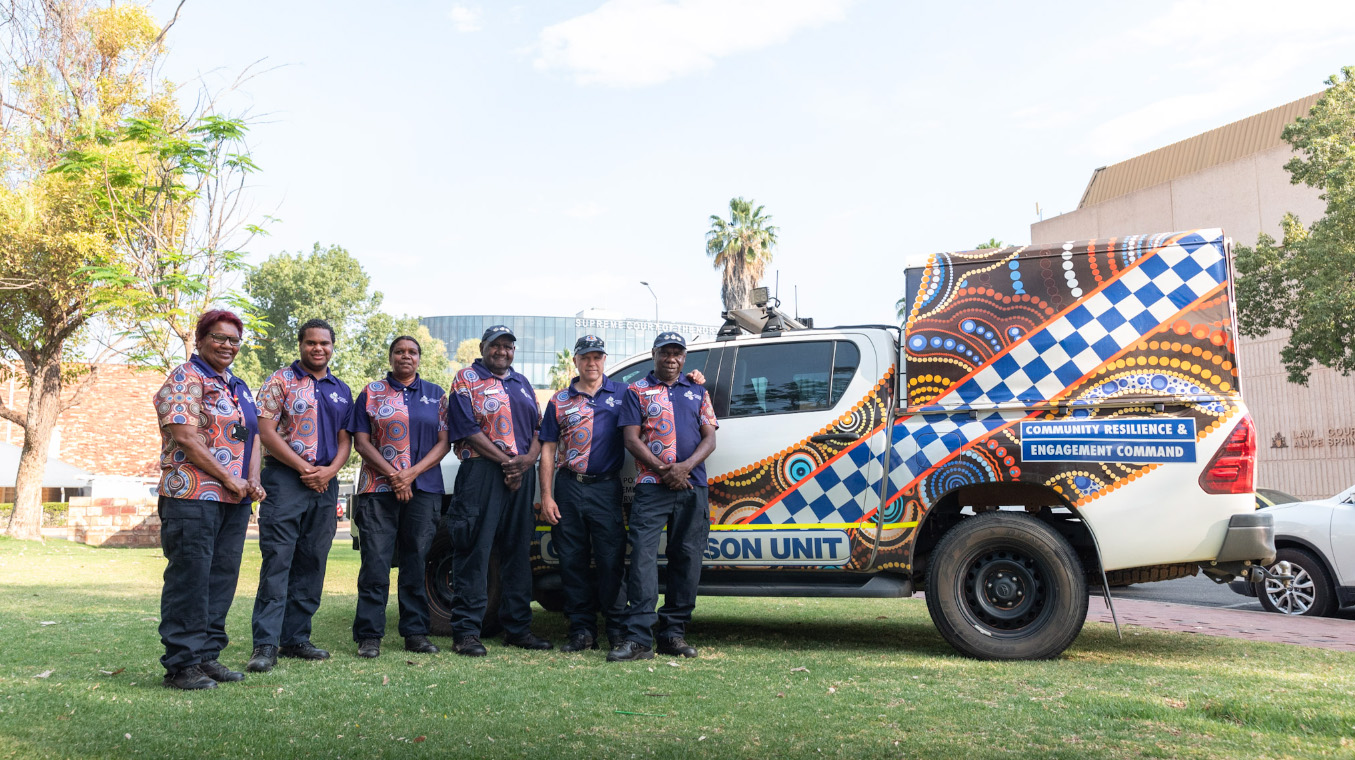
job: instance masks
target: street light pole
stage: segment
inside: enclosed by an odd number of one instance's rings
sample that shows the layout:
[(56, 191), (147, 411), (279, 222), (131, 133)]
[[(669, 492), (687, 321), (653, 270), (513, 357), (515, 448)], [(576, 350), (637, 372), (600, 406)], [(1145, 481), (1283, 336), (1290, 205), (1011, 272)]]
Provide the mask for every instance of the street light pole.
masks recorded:
[(655, 321), (656, 337), (661, 331), (659, 325), (659, 302), (657, 296), (647, 281), (640, 281), (640, 284), (646, 287), (649, 291), (655, 302)]

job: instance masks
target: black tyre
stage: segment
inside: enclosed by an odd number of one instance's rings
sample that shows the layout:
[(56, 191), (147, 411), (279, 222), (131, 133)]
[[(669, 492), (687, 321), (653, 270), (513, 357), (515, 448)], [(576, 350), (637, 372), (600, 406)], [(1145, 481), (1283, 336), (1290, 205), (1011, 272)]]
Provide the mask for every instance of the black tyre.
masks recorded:
[[(447, 531), (440, 526), (436, 532), (428, 554), (426, 564), (425, 583), (430, 612), (430, 627), (432, 634), (440, 636), (452, 636), (450, 617), (452, 593), (452, 547)], [(488, 600), (480, 634), (486, 638), (501, 632), (498, 610), (500, 598), (500, 588), (497, 552), (490, 554), (488, 563), (487, 588)]]
[(1278, 549), (1275, 562), (1269, 568), (1274, 572), (1284, 575), (1292, 575), (1293, 579), (1287, 588), (1278, 581), (1267, 579), (1253, 584), (1258, 600), (1267, 611), (1296, 616), (1326, 616), (1332, 614), (1337, 607), (1329, 574), (1321, 561), (1310, 552), (1295, 548)]
[(1054, 529), (1022, 513), (992, 512), (964, 520), (945, 535), (933, 553), (926, 594), (927, 608), (940, 634), (961, 653), (981, 660), (1034, 660), (1055, 658), (1071, 644), (1082, 628), (1088, 609), (1087, 587), (1081, 563), (1072, 548)]

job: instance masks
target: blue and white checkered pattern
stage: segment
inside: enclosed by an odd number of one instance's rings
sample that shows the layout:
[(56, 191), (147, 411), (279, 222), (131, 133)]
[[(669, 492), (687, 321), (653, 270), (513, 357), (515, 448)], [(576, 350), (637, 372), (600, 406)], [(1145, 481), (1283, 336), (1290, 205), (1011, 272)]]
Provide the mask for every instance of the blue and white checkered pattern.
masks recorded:
[(1218, 229), (1189, 234), (1176, 242), (1142, 258), (1138, 266), (1127, 271), (1104, 288), (1087, 297), (1055, 321), (1011, 346), (1005, 353), (925, 409), (943, 409), (1030, 404), (1048, 401), (1227, 280), (1223, 235)]
[[(876, 433), (867, 440), (857, 444), (820, 472), (805, 479), (750, 523), (755, 524), (802, 524), (858, 522), (865, 516), (860, 505), (875, 502), (866, 492), (878, 494), (883, 455), (883, 433)], [(978, 420), (944, 414), (908, 417), (894, 427), (890, 479), (886, 500), (950, 455), (1008, 421), (995, 412)]]

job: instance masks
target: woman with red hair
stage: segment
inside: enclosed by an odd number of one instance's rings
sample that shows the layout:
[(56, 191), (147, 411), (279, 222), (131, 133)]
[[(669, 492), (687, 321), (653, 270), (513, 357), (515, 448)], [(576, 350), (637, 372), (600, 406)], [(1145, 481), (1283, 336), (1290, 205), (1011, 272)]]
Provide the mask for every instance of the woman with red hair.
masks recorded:
[(218, 656), (228, 643), (224, 622), (234, 596), (252, 502), (266, 496), (259, 477), (261, 458), (255, 402), (245, 382), (228, 372), (239, 350), (243, 328), (242, 319), (228, 310), (209, 310), (199, 318), (196, 330), (196, 350), (185, 363), (175, 368), (153, 399), (162, 435), (161, 477), (158, 489), (162, 547), (168, 562), (164, 575), (159, 632), (166, 651), (160, 662), (166, 668), (165, 686), (188, 690), (215, 688), (218, 682), (240, 681), (244, 675), (219, 664)]

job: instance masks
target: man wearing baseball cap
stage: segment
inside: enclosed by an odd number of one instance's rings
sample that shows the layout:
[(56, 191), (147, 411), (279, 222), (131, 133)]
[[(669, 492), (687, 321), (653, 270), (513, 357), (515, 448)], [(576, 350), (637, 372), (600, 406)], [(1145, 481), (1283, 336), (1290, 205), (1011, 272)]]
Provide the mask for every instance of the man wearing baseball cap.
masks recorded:
[(480, 343), (481, 358), (457, 373), (448, 398), (447, 425), (456, 455), (463, 461), (455, 479), (454, 496), (447, 523), (453, 549), (453, 593), (450, 608), (454, 652), (470, 657), (487, 655), (480, 636), (488, 600), (487, 587), (488, 565), (491, 553), (497, 551), (500, 567), (500, 617), (505, 645), (535, 650), (551, 649), (551, 643), (534, 635), (530, 629), (532, 584), (529, 550), (534, 527), (533, 504), (534, 486), (529, 475), (541, 451), (537, 433), (540, 415), (530, 380), (511, 369), (517, 340), (512, 330), (503, 324), (486, 329)]
[(603, 339), (587, 334), (576, 341), (572, 358), (578, 373), (567, 389), (556, 392), (547, 404), (539, 436), (542, 454), (539, 469), (541, 517), (552, 526), (551, 536), (559, 556), (569, 640), (560, 651), (574, 652), (597, 648), (597, 612), (604, 612), (610, 644), (620, 643), (624, 597), (620, 592), (624, 567), (625, 537), (620, 474), (625, 452), (618, 422), (626, 387), (609, 379), (603, 371), (607, 354)]
[[(684, 639), (693, 611), (709, 529), (709, 508), (704, 460), (715, 450), (717, 422), (707, 391), (682, 374), (686, 356), (685, 340), (679, 333), (661, 332), (653, 346), (654, 370), (646, 377), (628, 387), (620, 417), (625, 447), (635, 458), (637, 472), (628, 535), (631, 550), (624, 637), (607, 655), (608, 662), (652, 659), (656, 623), (659, 653), (695, 657), (698, 651)], [(665, 605), (657, 611), (657, 555), (659, 540), (666, 525), (668, 529), (666, 549), (667, 573)]]

